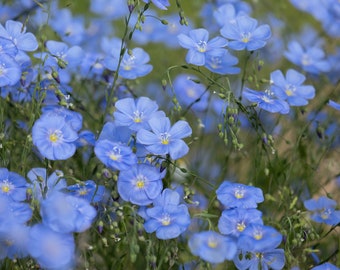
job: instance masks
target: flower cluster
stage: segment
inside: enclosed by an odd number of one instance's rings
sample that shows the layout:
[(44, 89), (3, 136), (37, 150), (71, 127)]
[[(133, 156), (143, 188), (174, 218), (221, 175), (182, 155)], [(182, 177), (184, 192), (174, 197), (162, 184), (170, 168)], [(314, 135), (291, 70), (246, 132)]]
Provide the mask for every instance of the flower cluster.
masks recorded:
[(284, 249), (276, 249), (282, 240), (282, 235), (274, 228), (263, 224), (262, 216), (262, 212), (256, 209), (258, 203), (263, 202), (264, 198), (261, 189), (251, 186), (224, 181), (216, 191), (217, 198), (223, 206), (224, 209), (219, 219), (218, 225), (219, 233), (212, 231), (201, 232), (193, 235), (189, 241), (189, 246), (193, 254), (200, 256), (203, 259), (212, 263), (220, 263), (226, 260), (233, 260), (237, 269), (268, 269), (269, 266), (273, 269), (283, 269), (285, 262)]
[[(1, 188), (0, 197), (1, 204), (0, 215), (1, 224), (0, 229), (0, 233), (1, 243), (9, 243), (2, 247), (1, 259), (8, 258), (12, 259), (32, 256), (44, 269), (62, 269), (68, 267), (74, 267), (75, 263), (75, 241), (73, 233), (80, 233), (89, 229), (97, 215), (97, 211), (91, 204), (91, 202), (100, 202), (103, 198), (103, 194), (95, 200), (85, 195), (90, 193), (88, 189), (81, 186), (69, 186), (68, 187), (62, 171), (54, 171), (49, 177), (45, 168), (34, 168), (29, 171), (27, 175), (29, 182), (23, 177), (4, 168), (0, 168), (0, 184)], [(39, 209), (41, 221), (30, 226), (29, 221), (32, 217), (33, 213), (28, 202), (33, 201), (39, 205)], [(67, 191), (67, 189), (73, 190), (73, 193)], [(105, 187), (99, 186), (98, 189), (102, 189)], [(26, 196), (31, 193), (30, 199)], [(76, 191), (81, 191), (81, 195)]]

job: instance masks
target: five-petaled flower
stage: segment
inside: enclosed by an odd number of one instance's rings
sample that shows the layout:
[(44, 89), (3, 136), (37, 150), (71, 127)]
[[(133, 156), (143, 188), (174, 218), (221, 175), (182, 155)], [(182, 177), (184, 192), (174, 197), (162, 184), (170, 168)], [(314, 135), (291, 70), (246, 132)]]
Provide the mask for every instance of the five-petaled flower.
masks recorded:
[(151, 131), (146, 130), (142, 129), (137, 132), (137, 142), (145, 146), (146, 149), (151, 153), (157, 155), (162, 155), (169, 154), (172, 159), (178, 159), (182, 157), (188, 153), (189, 149), (188, 145), (181, 139), (191, 135), (192, 131), (189, 125), (186, 121), (181, 120), (177, 122), (172, 126), (171, 126), (169, 118), (165, 117), (160, 118), (153, 118), (148, 121)]

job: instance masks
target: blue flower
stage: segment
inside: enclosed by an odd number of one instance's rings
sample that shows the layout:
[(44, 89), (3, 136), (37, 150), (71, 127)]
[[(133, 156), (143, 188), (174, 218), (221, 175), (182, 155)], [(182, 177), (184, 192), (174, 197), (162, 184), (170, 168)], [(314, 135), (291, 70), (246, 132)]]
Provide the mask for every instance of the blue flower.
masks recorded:
[(224, 181), (219, 187), (216, 191), (217, 199), (227, 208), (236, 208), (234, 207), (243, 208), (256, 208), (258, 203), (260, 203), (264, 201), (263, 193), (261, 189), (256, 187), (244, 185), (239, 183), (233, 183), (228, 181)]
[(153, 154), (157, 155), (161, 155), (170, 154), (171, 159), (177, 159), (182, 157), (188, 153), (189, 148), (186, 143), (181, 139), (191, 135), (192, 131), (189, 125), (186, 121), (181, 120), (177, 122), (171, 127), (170, 120), (166, 117), (161, 118), (153, 118), (148, 121), (152, 131), (142, 129), (137, 132), (137, 142), (143, 144), (147, 150)]
[[(131, 80), (136, 78), (145, 76), (151, 72), (153, 67), (148, 63), (150, 59), (149, 55), (141, 48), (135, 48), (130, 51), (125, 53), (121, 62), (118, 73), (122, 78), (129, 79)], [(111, 51), (111, 55), (107, 56), (103, 61), (103, 65), (108, 69), (114, 71), (118, 70), (119, 58), (120, 50), (113, 50)]]
[(12, 86), (16, 84), (20, 79), (21, 75), (21, 69), (18, 63), (10, 56), (6, 54), (1, 54), (0, 57), (0, 87), (8, 86)]
[(337, 225), (340, 221), (340, 212), (339, 210), (335, 210), (336, 205), (336, 201), (324, 196), (322, 196), (317, 199), (311, 199), (304, 201), (304, 205), (306, 209), (312, 212), (311, 215), (311, 219), (316, 222), (320, 223), (324, 223), (330, 225)]
[(315, 94), (315, 90), (313, 86), (309, 85), (302, 85), (306, 78), (304, 75), (292, 69), (289, 69), (286, 74), (286, 79), (280, 70), (273, 71), (270, 75), (271, 85), (271, 89), (276, 96), (280, 99), (287, 101), (289, 105), (294, 106), (300, 106), (308, 104), (308, 99), (314, 98)]
[(228, 74), (236, 74), (240, 73), (240, 68), (233, 66), (238, 63), (238, 58), (232, 55), (226, 50), (213, 50), (215, 51), (208, 52), (206, 55), (205, 65), (204, 66), (212, 72), (223, 75)]
[(30, 255), (35, 259), (42, 268), (49, 269), (72, 269), (72, 266), (74, 266), (75, 256), (75, 244), (74, 239), (72, 234), (63, 233), (59, 233), (54, 231), (48, 227), (42, 224), (36, 224), (30, 230), (28, 250)]
[(221, 35), (230, 40), (228, 44), (228, 47), (234, 50), (244, 50), (253, 51), (262, 48), (266, 45), (267, 40), (271, 37), (271, 31), (269, 25), (261, 25), (257, 27), (258, 21), (255, 19), (245, 15), (240, 15), (235, 18), (235, 22), (225, 24), (220, 31)]
[(70, 158), (75, 153), (76, 149), (76, 142), (78, 138), (78, 134), (72, 127), (70, 123), (66, 121), (64, 117), (59, 115), (46, 113), (41, 116), (34, 124), (32, 130), (32, 137), (33, 143), (38, 149), (42, 156), (51, 160), (64, 160)]
[(196, 233), (191, 236), (188, 243), (190, 250), (194, 255), (198, 256), (204, 260), (211, 263), (221, 263), (225, 260), (229, 260), (233, 259), (237, 251), (237, 247), (235, 241), (231, 238), (223, 236), (216, 232), (212, 231), (205, 231)]
[(5, 196), (9, 198), (14, 201), (23, 201), (26, 199), (26, 195), (27, 183), (25, 179), (25, 178), (14, 172), (8, 171), (8, 169), (4, 168), (0, 168), (0, 197)]
[(114, 112), (115, 122), (118, 126), (128, 126), (131, 130), (136, 131), (143, 128), (149, 130), (150, 128), (148, 122), (151, 118), (165, 117), (165, 113), (162, 111), (158, 111), (158, 106), (156, 102), (146, 97), (140, 97), (135, 100), (132, 98), (126, 98), (118, 100), (115, 104), (116, 111)]
[(128, 170), (133, 165), (137, 163), (137, 159), (135, 154), (133, 153), (131, 148), (123, 144), (118, 142), (114, 142), (104, 139), (105, 140), (100, 140), (96, 142), (94, 150), (95, 153), (98, 158), (104, 165), (113, 170)]
[(144, 224), (145, 232), (151, 233), (156, 232), (157, 238), (165, 240), (166, 239), (172, 239), (177, 237), (181, 234), (187, 229), (190, 224), (190, 217), (188, 209), (186, 205), (180, 204), (180, 198), (178, 193), (169, 189), (165, 189), (153, 202), (153, 207), (146, 209), (147, 218)]
[(166, 171), (160, 172), (160, 169), (151, 165), (145, 164), (138, 164), (133, 166), (128, 170), (120, 172), (118, 179), (117, 185), (119, 194), (123, 200), (128, 201), (134, 204), (141, 205), (146, 205), (151, 204), (153, 200), (161, 194), (163, 187), (162, 179), (165, 175)]
[(236, 256), (235, 256), (233, 261), (237, 269), (244, 270), (248, 269), (255, 270), (261, 269), (266, 270), (270, 269), (277, 270), (283, 269), (285, 262), (285, 255), (283, 249), (272, 249), (259, 252), (245, 252), (240, 250)]
[(62, 9), (54, 8), (54, 16), (49, 19), (49, 24), (52, 28), (59, 36), (62, 40), (68, 44), (74, 45), (78, 45), (84, 40), (85, 34), (85, 23), (83, 18), (78, 16), (74, 16), (70, 10), (71, 9), (64, 8)]
[(86, 181), (76, 184), (68, 186), (67, 189), (71, 195), (84, 199), (91, 203), (96, 203), (102, 201), (104, 197), (106, 191), (105, 187), (101, 185), (97, 185), (93, 180), (86, 180)]
[(322, 72), (326, 72), (330, 71), (331, 66), (328, 60), (326, 60), (324, 51), (320, 48), (315, 46), (313, 47), (304, 48), (301, 44), (296, 41), (290, 41), (288, 44), (288, 50), (284, 54), (285, 57), (294, 64), (300, 67), (305, 71), (314, 74), (318, 75)]
[(202, 66), (206, 63), (205, 57), (208, 52), (222, 50), (228, 43), (224, 38), (220, 37), (216, 37), (209, 41), (209, 33), (205, 28), (200, 28), (189, 31), (188, 35), (184, 34), (179, 34), (178, 37), (179, 44), (184, 48), (188, 49), (188, 52), (186, 56), (186, 63), (193, 64), (198, 66)]
[(39, 201), (40, 201), (44, 198), (49, 196), (53, 191), (57, 191), (66, 188), (67, 184), (65, 179), (63, 178), (64, 176), (63, 172), (58, 170), (53, 172), (50, 176), (47, 176), (47, 173), (46, 168), (33, 168), (27, 173), (27, 177), (31, 180), (30, 189), (31, 187), (32, 191), (33, 198)]
[(38, 47), (38, 43), (35, 37), (32, 33), (26, 33), (26, 27), (20, 22), (11, 20), (7, 20), (4, 28), (0, 23), (0, 37), (2, 37), (6, 38), (10, 40), (14, 43), (18, 50), (23, 51), (33, 51), (37, 49)]
[(280, 244), (282, 240), (282, 236), (275, 228), (261, 224), (251, 223), (247, 227), (239, 236), (237, 244), (239, 249), (244, 251), (255, 252), (260, 252), (265, 250), (274, 249)]
[(64, 193), (59, 191), (55, 191), (45, 199), (41, 201), (40, 213), (44, 224), (49, 227), (53, 230), (57, 232), (64, 233), (79, 232), (83, 232), (89, 228), (97, 214), (97, 213), (94, 207), (90, 205), (90, 202), (82, 198)]
[(276, 97), (272, 91), (268, 89), (266, 91), (262, 92), (257, 91), (247, 88), (246, 89), (243, 93), (243, 96), (248, 100), (257, 104), (258, 107), (264, 110), (268, 111), (272, 113), (278, 113), (285, 114), (289, 113), (290, 108), (287, 102), (283, 100), (276, 98)]
[(143, 0), (143, 2), (148, 3), (150, 3), (150, 1), (158, 8), (163, 10), (167, 10), (167, 7), (171, 6), (170, 5), (169, 0)]
[(254, 223), (263, 224), (262, 217), (262, 212), (256, 209), (232, 208), (234, 209), (228, 209), (223, 211), (219, 219), (218, 223), (218, 227), (221, 234), (226, 235), (237, 237), (247, 228), (250, 223)]
[(52, 40), (48, 40), (45, 45), (49, 53), (49, 54), (45, 53), (41, 54), (36, 54), (36, 56), (40, 56), (45, 62), (44, 66), (50, 66), (55, 68), (59, 67), (63, 69), (64, 68), (73, 68), (77, 66), (83, 60), (84, 54), (83, 50), (79, 46), (75, 46), (69, 47), (66, 43)]

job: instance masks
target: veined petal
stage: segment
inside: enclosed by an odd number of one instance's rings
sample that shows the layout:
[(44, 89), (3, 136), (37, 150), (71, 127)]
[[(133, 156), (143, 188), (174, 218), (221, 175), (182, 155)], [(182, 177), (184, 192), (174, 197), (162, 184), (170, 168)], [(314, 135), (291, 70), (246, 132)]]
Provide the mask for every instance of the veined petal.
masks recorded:
[(264, 24), (266, 25), (261, 25), (256, 29), (255, 30), (252, 34), (252, 38), (255, 39), (268, 40), (271, 36), (271, 30), (269, 26), (269, 25)]
[(305, 81), (306, 77), (304, 75), (292, 69), (289, 69), (286, 74), (286, 78), (288, 83), (298, 86), (300, 85)]
[(173, 142), (172, 142), (169, 148), (169, 153), (171, 157), (171, 158), (175, 160), (180, 158), (187, 154), (189, 150), (189, 148), (185, 142), (181, 140), (177, 140)]
[(182, 46), (183, 48), (190, 49), (195, 48), (196, 43), (194, 43), (196, 42), (187, 36), (188, 35), (183, 34), (179, 34), (177, 37), (178, 41), (181, 47)]
[(203, 66), (205, 63), (205, 54), (196, 50), (197, 49), (190, 49), (187, 53), (186, 57), (186, 61), (187, 63), (199, 66)]
[(192, 130), (188, 123), (186, 121), (180, 120), (174, 124), (171, 128), (169, 132), (170, 136), (171, 134), (171, 139), (179, 139), (187, 137), (191, 135), (192, 134)]
[(146, 146), (157, 144), (160, 144), (160, 140), (157, 135), (147, 130), (143, 129), (142, 129), (137, 132), (137, 142)]
[(219, 48), (227, 46), (228, 42), (225, 38), (220, 37), (216, 37), (212, 39), (208, 42), (208, 48), (209, 50), (217, 48)]

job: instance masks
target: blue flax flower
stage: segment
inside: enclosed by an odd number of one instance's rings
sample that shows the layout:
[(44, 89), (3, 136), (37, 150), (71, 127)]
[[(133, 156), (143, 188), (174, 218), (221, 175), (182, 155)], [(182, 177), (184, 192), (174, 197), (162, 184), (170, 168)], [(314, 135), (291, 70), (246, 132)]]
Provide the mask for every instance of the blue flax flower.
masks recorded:
[(23, 201), (26, 199), (26, 195), (27, 183), (25, 179), (25, 178), (14, 172), (8, 171), (8, 169), (4, 168), (0, 168), (0, 197), (5, 196), (9, 198), (14, 201)]
[(128, 170), (133, 165), (137, 163), (137, 156), (133, 153), (132, 149), (124, 144), (117, 142), (113, 142), (105, 139), (103, 140), (99, 140), (95, 145), (94, 151), (97, 157), (104, 165), (113, 170)]
[(264, 201), (263, 193), (261, 189), (256, 187), (244, 185), (239, 183), (233, 183), (228, 181), (224, 181), (219, 187), (216, 191), (217, 199), (227, 208), (256, 208), (258, 203), (260, 203)]
[(20, 22), (11, 20), (7, 20), (5, 24), (5, 27), (0, 24), (0, 37), (6, 38), (10, 40), (14, 43), (18, 50), (23, 51), (33, 51), (37, 49), (38, 47), (38, 43), (35, 37), (32, 33), (26, 33), (26, 27)]
[(21, 69), (18, 63), (10, 56), (6, 54), (0, 54), (0, 87), (8, 86), (12, 86), (16, 84), (20, 79), (21, 75)]
[(185, 231), (186, 231), (190, 223), (190, 217), (188, 209), (186, 205), (180, 204), (180, 197), (178, 193), (169, 189), (165, 189), (153, 202), (153, 208), (148, 208), (145, 212), (147, 216), (144, 226), (146, 232), (151, 233), (156, 232), (157, 238), (165, 240), (166, 239), (172, 239), (177, 237)]
[(237, 237), (247, 228), (250, 223), (254, 223), (263, 224), (262, 217), (262, 212), (256, 209), (233, 208), (229, 209), (223, 211), (220, 218), (218, 222), (218, 228), (221, 234), (231, 236)]
[[(84, 53), (82, 49), (78, 46), (73, 46), (69, 48), (67, 44), (63, 42), (48, 40), (45, 45), (49, 53), (49, 54), (44, 53), (39, 56), (44, 59), (45, 63), (44, 65), (47, 66), (65, 68), (73, 68), (77, 66), (82, 61), (84, 57)], [(48, 57), (45, 59), (46, 55)]]
[(272, 113), (278, 113), (285, 114), (289, 113), (290, 108), (287, 102), (283, 100), (277, 98), (272, 91), (268, 89), (263, 92), (256, 91), (248, 88), (245, 88), (247, 89), (243, 92), (243, 96), (248, 100), (257, 104), (258, 107), (264, 110), (268, 111)]
[(300, 106), (308, 104), (308, 99), (314, 98), (315, 94), (315, 90), (313, 86), (309, 85), (302, 85), (306, 78), (304, 75), (290, 68), (287, 72), (285, 78), (280, 70), (273, 71), (270, 75), (271, 85), (271, 89), (276, 96), (280, 99), (287, 101), (289, 105), (294, 106)]
[(161, 155), (170, 154), (171, 159), (178, 159), (182, 157), (188, 153), (189, 148), (186, 144), (182, 139), (191, 135), (192, 131), (189, 125), (186, 121), (181, 120), (177, 122), (171, 127), (170, 120), (166, 117), (161, 118), (153, 118), (149, 120), (149, 124), (151, 128), (151, 131), (146, 130), (142, 129), (137, 132), (137, 142), (143, 144), (147, 150), (153, 154), (157, 155)]
[(143, 2), (148, 3), (150, 3), (150, 1), (158, 8), (163, 10), (167, 10), (167, 7), (171, 6), (170, 5), (169, 0), (143, 0)]
[(339, 210), (335, 210), (336, 205), (336, 201), (324, 196), (322, 196), (317, 199), (311, 199), (304, 201), (304, 205), (306, 209), (312, 212), (311, 215), (311, 219), (316, 222), (320, 223), (324, 223), (330, 225), (337, 225), (340, 221), (340, 212)]
[(71, 195), (84, 199), (91, 203), (96, 203), (102, 201), (104, 197), (105, 193), (105, 187), (101, 185), (97, 185), (93, 180), (88, 180), (83, 182), (76, 184), (68, 186), (67, 189)]
[(269, 25), (261, 25), (257, 28), (257, 20), (246, 15), (242, 16), (240, 15), (235, 18), (235, 22), (225, 24), (220, 31), (221, 35), (229, 40), (228, 47), (234, 50), (244, 50), (253, 51), (262, 48), (266, 45), (267, 40), (271, 37), (271, 31)]
[(135, 100), (132, 98), (126, 98), (118, 100), (115, 104), (116, 111), (114, 112), (115, 122), (118, 126), (128, 126), (131, 130), (136, 131), (142, 128), (149, 130), (150, 128), (148, 122), (148, 120), (154, 117), (165, 117), (165, 113), (162, 111), (158, 111), (158, 106), (156, 102), (146, 97), (140, 97)]
[(294, 64), (300, 67), (305, 71), (310, 73), (318, 75), (322, 72), (326, 72), (330, 71), (331, 66), (328, 60), (326, 60), (324, 51), (320, 48), (315, 46), (313, 47), (304, 48), (301, 44), (296, 41), (290, 41), (288, 44), (288, 50), (284, 54), (285, 57)]
[(72, 266), (74, 266), (75, 254), (75, 244), (74, 239), (72, 234), (60, 233), (54, 231), (48, 227), (42, 224), (37, 224), (32, 227), (30, 231), (29, 242), (28, 250), (30, 255), (35, 259), (40, 266), (45, 269), (72, 269)]
[(40, 211), (42, 219), (44, 224), (49, 227), (53, 230), (60, 233), (82, 232), (88, 229), (91, 225), (97, 213), (94, 207), (90, 205), (90, 202), (82, 198), (75, 196), (63, 193), (64, 192), (55, 191), (42, 201)]
[(67, 184), (65, 179), (64, 178), (63, 179), (64, 175), (61, 170), (60, 172), (59, 170), (55, 171), (49, 176), (47, 176), (47, 173), (46, 168), (32, 168), (27, 174), (28, 179), (31, 181), (30, 187), (32, 191), (33, 198), (40, 201), (44, 198), (49, 196), (53, 191), (57, 191), (66, 188)]
[(282, 240), (282, 236), (275, 228), (261, 224), (251, 223), (240, 235), (238, 239), (238, 248), (244, 251), (259, 252), (265, 250), (274, 249), (280, 244)]
[(193, 64), (199, 66), (203, 66), (206, 62), (205, 58), (207, 53), (215, 50), (219, 51), (228, 44), (227, 40), (221, 37), (216, 37), (209, 41), (209, 33), (205, 28), (200, 28), (189, 31), (188, 35), (184, 34), (179, 34), (178, 37), (179, 44), (184, 48), (188, 49), (188, 52), (186, 56), (186, 63)]
[[(148, 63), (150, 59), (149, 55), (141, 48), (135, 48), (130, 51), (126, 51), (120, 64), (118, 73), (122, 78), (129, 79), (135, 79), (139, 77), (143, 77), (151, 72), (153, 67)], [(115, 72), (118, 68), (120, 51), (121, 50), (113, 49), (110, 55), (106, 57), (103, 61), (103, 65), (108, 69)]]
[(55, 114), (46, 113), (41, 116), (34, 124), (32, 130), (32, 135), (33, 143), (38, 149), (42, 156), (48, 159), (53, 160), (64, 160), (70, 158), (75, 153), (76, 149), (76, 142), (78, 138), (78, 134), (72, 127), (70, 123), (62, 116)]
[(118, 192), (122, 199), (141, 206), (151, 204), (153, 200), (161, 194), (163, 187), (162, 179), (165, 175), (166, 171), (160, 172), (160, 169), (151, 165), (145, 164), (138, 164), (133, 166), (128, 170), (120, 172), (117, 184)]
[(198, 256), (204, 260), (211, 263), (221, 263), (225, 260), (229, 260), (233, 259), (237, 251), (237, 247), (235, 241), (231, 238), (223, 236), (216, 232), (212, 231), (205, 231), (196, 233), (191, 236), (188, 243), (190, 250), (194, 255)]
[(247, 269), (252, 270), (267, 270), (271, 269), (276, 270), (280, 270), (284, 268), (285, 262), (285, 257), (283, 249), (269, 249), (271, 250), (266, 250), (258, 252), (247, 252), (241, 251), (235, 256), (233, 261), (238, 270), (245, 270)]

